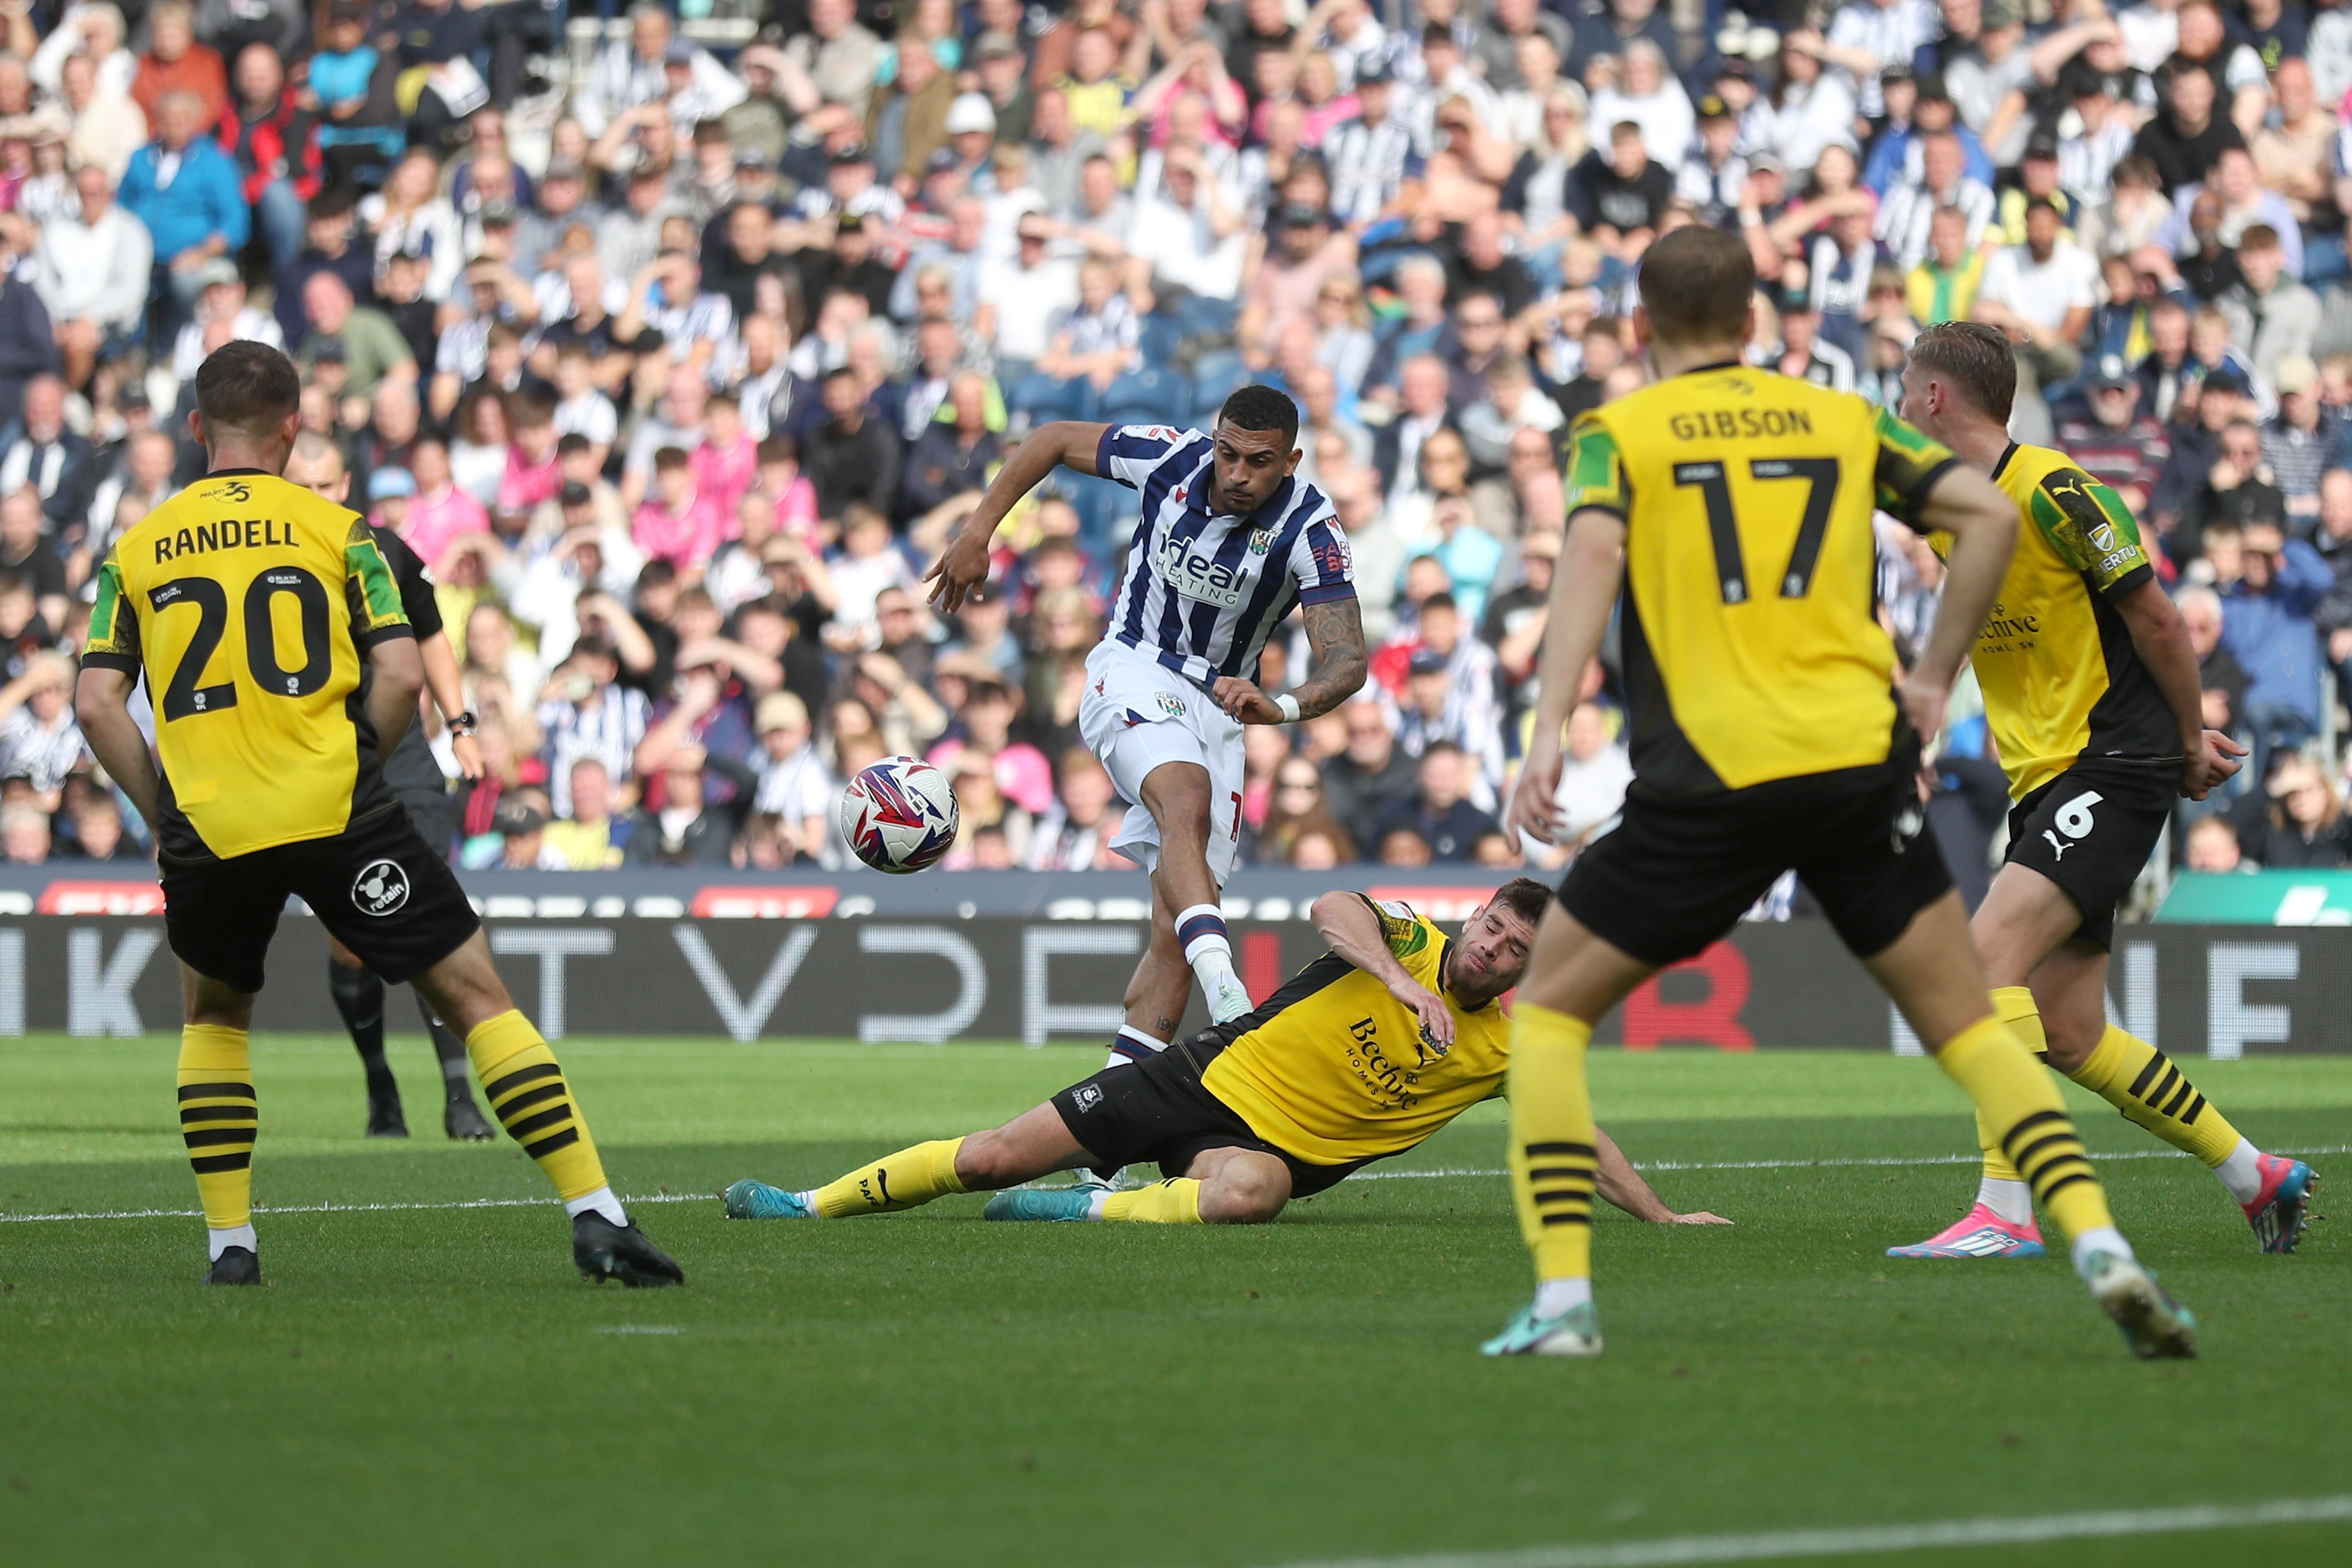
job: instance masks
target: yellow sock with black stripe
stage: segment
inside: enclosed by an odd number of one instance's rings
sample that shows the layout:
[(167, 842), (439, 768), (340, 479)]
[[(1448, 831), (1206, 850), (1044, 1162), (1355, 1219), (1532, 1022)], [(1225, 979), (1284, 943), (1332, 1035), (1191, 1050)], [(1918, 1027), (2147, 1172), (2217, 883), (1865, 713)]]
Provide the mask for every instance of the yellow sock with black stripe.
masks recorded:
[(245, 1030), (213, 1025), (185, 1025), (176, 1069), (179, 1117), (208, 1227), (213, 1233), (213, 1256), (216, 1261), (223, 1246), (255, 1247), (250, 1224), (251, 1158), (257, 1133), (257, 1102), (251, 1079), (248, 1036)]
[(586, 1200), (603, 1198), (595, 1206), (621, 1224), (618, 1203), (610, 1198), (606, 1177), (593, 1139), (552, 1050), (532, 1024), (518, 1010), (509, 1010), (478, 1026), (466, 1037), (467, 1048), (493, 1113), (507, 1131), (541, 1167), (575, 1214)]
[(1190, 1178), (1174, 1178), (1129, 1191), (1110, 1193), (1098, 1198), (1095, 1217), (1101, 1220), (1171, 1224), (1203, 1224), (1200, 1211), (1201, 1181)]
[(2082, 1067), (2069, 1076), (2116, 1107), (2124, 1117), (2213, 1168), (2221, 1166), (2242, 1141), (2238, 1131), (2160, 1050), (2112, 1025)]
[(1988, 1016), (1943, 1044), (1935, 1053), (1939, 1067), (1969, 1094), (1986, 1125), (1996, 1131), (1995, 1142), (2031, 1187), (2036, 1200), (2071, 1238), (2091, 1230), (2113, 1231), (2113, 1221), (2103, 1190), (2088, 1161), (2058, 1089), (2010, 1027), (1997, 1016)]
[(1591, 1209), (1597, 1165), (1594, 1125), (1584, 1066), (1592, 1026), (1565, 1013), (1521, 1002), (1514, 1012), (1508, 1079), (1508, 1164), (1515, 1207), (1540, 1282), (1590, 1279)]
[(955, 1158), (963, 1138), (928, 1142), (898, 1152), (848, 1173), (810, 1194), (817, 1215), (826, 1218), (903, 1211), (920, 1206), (940, 1197), (968, 1191), (955, 1170)]
[[(1978, 1200), (2011, 1223), (2023, 1225), (2032, 1219), (2032, 1192), (2001, 1147), (1998, 1134), (1979, 1108), (1976, 1120), (1983, 1155), (1983, 1175)], [(1990, 994), (1996, 1016), (2039, 1061), (2047, 1061), (2046, 1038), (2035, 999), (2029, 986), (1995, 987)]]

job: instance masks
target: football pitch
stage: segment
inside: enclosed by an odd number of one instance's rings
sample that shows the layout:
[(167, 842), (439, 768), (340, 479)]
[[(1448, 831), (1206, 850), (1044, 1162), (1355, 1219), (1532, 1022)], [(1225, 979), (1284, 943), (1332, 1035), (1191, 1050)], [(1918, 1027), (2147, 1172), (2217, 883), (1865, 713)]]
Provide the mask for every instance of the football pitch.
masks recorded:
[[(365, 1142), (358, 1064), (341, 1039), (256, 1036), (262, 1289), (204, 1290), (203, 1232), (173, 1114), (173, 1037), (0, 1041), (0, 1534), (11, 1562), (125, 1564), (646, 1562), (908, 1568), (1257, 1568), (1418, 1561), (1427, 1568), (1578, 1568), (1671, 1562), (2214, 1565), (2352, 1562), (2352, 1246), (2322, 1223), (2294, 1258), (2263, 1257), (2210, 1175), (2070, 1089), (2100, 1164), (2126, 1231), (2203, 1321), (2200, 1361), (2136, 1363), (2060, 1260), (1899, 1264), (1880, 1254), (1956, 1218), (1976, 1184), (1967, 1102), (1927, 1062), (1850, 1053), (1595, 1053), (1598, 1113), (1673, 1206), (1727, 1214), (1736, 1228), (1649, 1227), (1606, 1210), (1594, 1238), (1607, 1354), (1596, 1362), (1486, 1362), (1475, 1350), (1526, 1298), (1528, 1268), (1509, 1214), (1499, 1106), (1262, 1228), (983, 1225), (973, 1196), (907, 1215), (822, 1224), (725, 1223), (713, 1193), (740, 1174), (805, 1187), (895, 1146), (1002, 1121), (1100, 1065), (1098, 1047), (877, 1047), (575, 1038), (559, 1045), (618, 1189), (690, 1277), (684, 1290), (629, 1292), (579, 1282), (543, 1179), (512, 1145), (454, 1146), (440, 1138), (433, 1058), (420, 1037), (394, 1040), (415, 1140)], [(2341, 1189), (2352, 1173), (2352, 1058), (2192, 1063), (2198, 1085), (2266, 1148), (2306, 1152)], [(1911, 1526), (1995, 1520), (1944, 1537)], [(2291, 1522), (2244, 1522), (2267, 1503)]]

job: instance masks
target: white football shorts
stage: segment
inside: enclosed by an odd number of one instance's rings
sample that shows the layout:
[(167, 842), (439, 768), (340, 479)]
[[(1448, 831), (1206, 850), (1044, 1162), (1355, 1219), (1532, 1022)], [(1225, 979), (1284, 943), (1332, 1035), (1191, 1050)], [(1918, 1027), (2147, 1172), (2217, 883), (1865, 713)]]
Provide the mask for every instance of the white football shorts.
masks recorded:
[(1221, 710), (1206, 692), (1142, 651), (1117, 640), (1105, 640), (1087, 659), (1087, 686), (1077, 715), (1082, 736), (1130, 807), (1111, 846), (1151, 870), (1156, 868), (1160, 837), (1158, 825), (1141, 805), (1143, 783), (1154, 770), (1168, 763), (1190, 763), (1206, 769), (1211, 782), (1211, 827), (1206, 856), (1211, 875), (1221, 888), (1229, 879), (1237, 855), (1244, 772), (1243, 726)]

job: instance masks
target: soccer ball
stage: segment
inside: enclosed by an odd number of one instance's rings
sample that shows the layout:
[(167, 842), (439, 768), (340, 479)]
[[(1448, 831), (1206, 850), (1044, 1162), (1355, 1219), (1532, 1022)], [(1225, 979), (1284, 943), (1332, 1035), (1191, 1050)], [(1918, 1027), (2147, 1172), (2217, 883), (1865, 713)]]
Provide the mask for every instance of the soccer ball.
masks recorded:
[(895, 755), (863, 769), (848, 784), (839, 808), (839, 826), (844, 838), (865, 865), (887, 873), (906, 874), (927, 868), (942, 858), (952, 846), (958, 830), (959, 805), (950, 780), (940, 770), (919, 759)]

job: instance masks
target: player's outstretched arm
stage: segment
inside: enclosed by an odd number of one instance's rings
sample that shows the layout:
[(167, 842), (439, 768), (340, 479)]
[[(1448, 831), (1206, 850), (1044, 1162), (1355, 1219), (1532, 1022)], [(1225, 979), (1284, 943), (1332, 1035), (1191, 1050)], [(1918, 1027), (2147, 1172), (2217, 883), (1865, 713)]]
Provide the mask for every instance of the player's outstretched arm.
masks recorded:
[(2108, 600), (2125, 623), (2137, 652), (2173, 713), (2180, 731), (2183, 761), (2180, 795), (2200, 801), (2238, 772), (2247, 749), (2222, 732), (2209, 730), (2203, 725), (2201, 687), (2197, 658), (2178, 609), (2152, 574), (2136, 588)]
[(388, 759), (417, 713), (420, 697), (425, 688), (425, 667), (418, 645), (413, 637), (385, 637), (371, 644), (364, 652), (372, 674), (365, 705), (376, 736), (379, 756)]
[(1090, 476), (1097, 476), (1096, 459), (1107, 425), (1094, 422), (1055, 421), (1039, 427), (1007, 458), (974, 511), (967, 518), (924, 580), (933, 584), (929, 599), (945, 613), (959, 611), (967, 593), (988, 575), (990, 545), (997, 527), (1014, 506), (1059, 466)]
[(1616, 510), (1589, 507), (1572, 513), (1555, 574), (1539, 668), (1540, 698), (1525, 762), (1503, 823), (1507, 833), (1527, 832), (1545, 844), (1556, 843), (1563, 821), (1557, 804), (1564, 729), (1585, 668), (1598, 650), (1621, 585), (1627, 524)]
[(1678, 1213), (1666, 1206), (1633, 1167), (1606, 1131), (1595, 1127), (1595, 1139), (1598, 1159), (1595, 1187), (1603, 1199), (1638, 1219), (1658, 1224), (1729, 1225), (1733, 1222), (1708, 1212)]
[(1412, 978), (1391, 951), (1379, 916), (1360, 894), (1336, 889), (1320, 896), (1311, 907), (1311, 919), (1332, 952), (1351, 965), (1377, 978), (1399, 1002), (1416, 1012), (1433, 1047), (1442, 1054), (1453, 1046), (1455, 1033), (1454, 1018), (1444, 999)]
[(160, 776), (145, 738), (129, 711), (129, 700), (137, 678), (126, 670), (92, 665), (80, 670), (76, 687), (76, 715), (86, 742), (98, 762), (123, 790), (152, 830), (157, 825)]
[(1303, 605), (1301, 613), (1309, 645), (1314, 676), (1287, 693), (1298, 710), (1294, 717), (1254, 682), (1236, 677), (1220, 677), (1213, 687), (1213, 696), (1230, 716), (1241, 723), (1276, 724), (1316, 718), (1348, 700), (1360, 689), (1368, 674), (1368, 658), (1358, 600), (1350, 594), (1349, 597)]
[(1931, 745), (1941, 726), (1949, 690), (1997, 596), (2015, 546), (2019, 518), (2015, 502), (1986, 478), (1957, 463), (1949, 463), (1914, 510), (1911, 525), (1923, 533), (1946, 532), (1953, 538), (1941, 604), (1929, 641), (1900, 689), (1904, 709), (1924, 745)]

